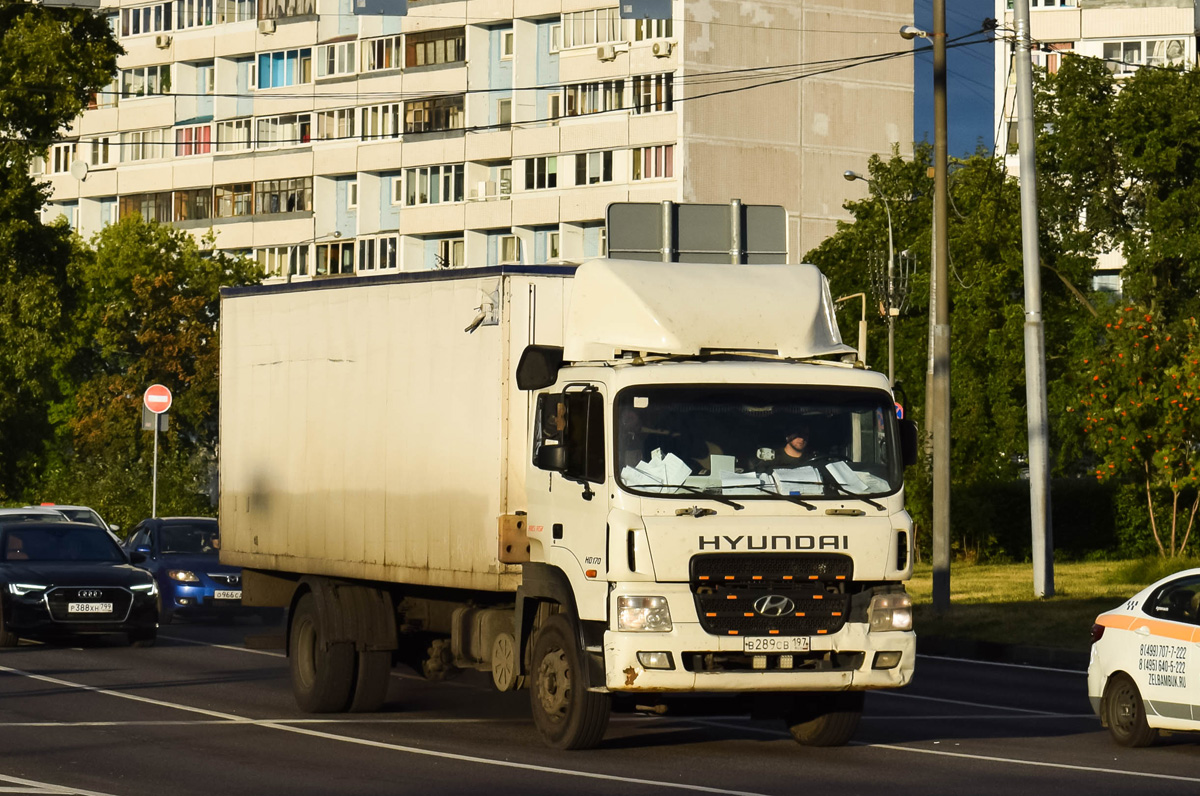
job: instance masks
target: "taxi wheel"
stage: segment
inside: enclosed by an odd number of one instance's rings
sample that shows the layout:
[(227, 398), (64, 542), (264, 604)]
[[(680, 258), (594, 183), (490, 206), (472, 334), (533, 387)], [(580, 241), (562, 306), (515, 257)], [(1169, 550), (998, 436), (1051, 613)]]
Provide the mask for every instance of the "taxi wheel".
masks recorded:
[(1144, 705), (1136, 685), (1130, 677), (1124, 674), (1117, 674), (1111, 678), (1105, 692), (1104, 703), (1105, 718), (1111, 735), (1116, 743), (1128, 747), (1145, 747), (1154, 743), (1158, 736), (1157, 730), (1148, 727)]

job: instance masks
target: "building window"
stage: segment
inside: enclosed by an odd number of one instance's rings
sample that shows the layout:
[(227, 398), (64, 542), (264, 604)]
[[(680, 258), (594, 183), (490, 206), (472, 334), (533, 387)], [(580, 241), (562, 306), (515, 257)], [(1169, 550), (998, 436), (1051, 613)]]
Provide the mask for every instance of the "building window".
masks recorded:
[(347, 209), (356, 209), (358, 206), (358, 184), (357, 180), (347, 181)]
[(312, 15), (316, 14), (315, 0), (258, 0), (258, 8), (257, 15), (258, 19), (282, 19), (291, 17)]
[(437, 268), (443, 269), (454, 268), (461, 268), (465, 263), (465, 244), (462, 238), (438, 240), (438, 245), (435, 264)]
[(1186, 61), (1186, 40), (1179, 38), (1173, 39), (1103, 42), (1103, 57), (1106, 67), (1111, 73), (1120, 75), (1130, 74), (1143, 65), (1158, 67), (1184, 65)]
[(122, 196), (119, 200), (119, 218), (123, 219), (136, 215), (140, 216), (143, 220), (167, 223), (172, 221), (172, 192), (160, 192), (158, 193), (137, 194)]
[(312, 83), (312, 48), (303, 48), (258, 54), (256, 84), (257, 89), (266, 89)]
[(403, 48), (401, 35), (370, 39), (362, 43), (361, 52), (361, 68), (362, 72), (395, 69), (401, 68)]
[(203, 154), (212, 154), (212, 142), (211, 138), (212, 130), (211, 125), (203, 124), (179, 128), (175, 132), (175, 156), (180, 157)]
[[(405, 169), (403, 202), (407, 206), (459, 202), (464, 200), (464, 165), (449, 165)], [(399, 203), (401, 199), (400, 179), (396, 179), (394, 183), (393, 203)]]
[(555, 93), (548, 96), (548, 119), (553, 120), (561, 118), (562, 94)]
[(312, 209), (312, 177), (261, 181), (254, 184), (254, 214), (269, 214), (308, 211)]
[(461, 27), (418, 33), (411, 33), (406, 35), (406, 50), (405, 67), (417, 67), (439, 64), (461, 62), (465, 60), (465, 29)]
[(180, 30), (196, 27), (212, 26), (214, 22), (214, 0), (176, 0), (175, 4), (177, 12), (176, 28)]
[(252, 120), (247, 118), (227, 121), (217, 123), (217, 153), (248, 150), (252, 148), (251, 134)]
[(386, 138), (397, 138), (400, 134), (401, 106), (399, 102), (361, 108), (360, 123), (361, 136), (363, 140)]
[(318, 46), (317, 51), (318, 77), (328, 77), (355, 73), (355, 42), (349, 41)]
[(547, 157), (526, 158), (525, 190), (557, 188), (557, 157), (552, 155)]
[(512, 119), (512, 98), (497, 100), (497, 123), (500, 125), (511, 125)]
[(117, 107), (118, 99), (121, 92), (120, 85), (120, 80), (119, 75), (114, 77), (112, 81), (103, 88), (90, 96), (88, 100), (87, 109), (93, 110)]
[(563, 93), (566, 109), (565, 116), (575, 116), (622, 109), (624, 105), (624, 80), (609, 80), (565, 86)]
[(669, 73), (664, 74), (635, 76), (633, 80), (634, 103), (636, 113), (640, 114), (669, 111), (673, 110), (673, 75)]
[(311, 113), (303, 113), (256, 119), (255, 149), (261, 149), (287, 147), (305, 145), (311, 143)]
[(348, 274), (354, 274), (355, 241), (338, 241), (327, 243), (320, 243), (316, 244), (314, 275), (318, 276)]
[(49, 173), (54, 174), (60, 174), (69, 173), (72, 163), (75, 159), (78, 145), (76, 141), (69, 143), (57, 144), (52, 147), (49, 158)]
[(308, 244), (302, 244), (294, 246), (280, 246), (257, 249), (256, 258), (259, 266), (268, 277), (282, 277), (286, 275), (297, 276), (308, 276)]
[(464, 125), (464, 95), (454, 95), (405, 103), (405, 133), (416, 133), (462, 129)]
[(575, 182), (576, 186), (612, 182), (613, 178), (613, 151), (609, 150), (575, 154)]
[(633, 148), (632, 180), (642, 180), (668, 178), (673, 177), (673, 155), (674, 145)]
[(172, 3), (168, 2), (131, 8), (121, 9), (121, 37), (126, 37), (171, 31), (173, 22)]
[(200, 220), (212, 218), (213, 192), (209, 187), (200, 189), (178, 190), (174, 192), (174, 220), (179, 221)]
[(514, 53), (514, 31), (510, 29), (506, 29), (500, 33), (501, 46), (500, 51), (500, 60), (512, 60)]
[(169, 94), (171, 89), (171, 64), (165, 64), (121, 70), (121, 97), (125, 99), (149, 96)]
[(357, 265), (359, 273), (387, 270), (395, 270), (398, 266), (398, 243), (396, 235), (388, 235), (358, 239), (358, 261)]
[(112, 152), (112, 136), (103, 136), (92, 140), (90, 143), (90, 164), (94, 167), (110, 165)]
[(167, 151), (163, 140), (169, 141), (169, 127), (165, 136), (162, 129), (147, 130), (122, 133), (122, 162), (132, 162), (162, 158), (166, 156)]
[(225, 218), (230, 217), (250, 216), (253, 212), (253, 183), (242, 183), (217, 186), (214, 190), (217, 217)]
[(567, 48), (621, 41), (621, 21), (617, 7), (613, 7), (566, 13), (562, 14), (563, 48)]
[(500, 251), (500, 263), (520, 263), (520, 240), (514, 235), (505, 235), (500, 237), (499, 243)]
[(556, 54), (562, 47), (562, 43), (563, 27), (562, 23), (555, 23), (550, 26), (549, 33), (549, 54)]
[(560, 233), (556, 231), (548, 233), (548, 241), (547, 258), (550, 260), (557, 260), (560, 256)]
[(639, 41), (662, 38), (670, 38), (673, 34), (673, 19), (639, 19), (634, 21), (634, 40)]
[(255, 0), (216, 0), (216, 20), (218, 24), (232, 23), (255, 20), (256, 16)]
[(317, 113), (317, 140), (344, 140), (353, 138), (355, 134), (355, 119), (358, 109), (350, 108), (327, 111)]

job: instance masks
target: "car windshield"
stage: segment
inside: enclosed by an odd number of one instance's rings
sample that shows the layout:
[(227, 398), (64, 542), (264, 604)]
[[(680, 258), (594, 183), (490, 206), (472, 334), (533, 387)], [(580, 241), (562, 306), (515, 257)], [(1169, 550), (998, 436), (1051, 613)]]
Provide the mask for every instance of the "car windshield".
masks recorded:
[(101, 529), (91, 526), (65, 525), (61, 527), (32, 526), (28, 527), (6, 527), (0, 533), (0, 554), (7, 561), (125, 562), (125, 556), (109, 535)]
[(214, 522), (204, 524), (176, 524), (164, 525), (159, 532), (159, 544), (161, 552), (165, 554), (173, 553), (196, 554), (213, 553), (219, 548), (218, 529)]
[(95, 512), (90, 509), (85, 508), (83, 509), (57, 509), (67, 516), (69, 520), (93, 525), (100, 527), (104, 527), (100, 518)]
[(669, 386), (626, 388), (617, 397), (617, 481), (628, 491), (659, 496), (694, 499), (697, 493), (727, 496), (871, 497), (891, 494), (903, 485), (894, 401), (881, 390), (822, 387), (774, 386)]
[(0, 523), (32, 522), (64, 523), (69, 521), (63, 514), (56, 512), (17, 512), (0, 514)]

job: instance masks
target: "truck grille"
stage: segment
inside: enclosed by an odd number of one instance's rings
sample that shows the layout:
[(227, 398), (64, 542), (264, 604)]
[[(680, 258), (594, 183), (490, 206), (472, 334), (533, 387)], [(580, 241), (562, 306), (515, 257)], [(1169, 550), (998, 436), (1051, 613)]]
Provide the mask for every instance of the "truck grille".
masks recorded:
[(853, 579), (853, 561), (847, 555), (795, 554), (740, 555), (714, 554), (694, 557), (691, 562), (690, 582), (701, 625), (709, 634), (751, 636), (806, 636), (836, 633), (845, 623), (850, 606), (850, 596), (840, 587)]

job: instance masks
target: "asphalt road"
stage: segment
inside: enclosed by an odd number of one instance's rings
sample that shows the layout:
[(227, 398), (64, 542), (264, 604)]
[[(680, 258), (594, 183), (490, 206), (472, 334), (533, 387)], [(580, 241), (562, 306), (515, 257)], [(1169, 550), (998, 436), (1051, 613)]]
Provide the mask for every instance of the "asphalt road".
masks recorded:
[(690, 702), (665, 715), (617, 713), (602, 748), (585, 752), (558, 753), (541, 746), (529, 719), (528, 692), (496, 693), (486, 677), (472, 673), (446, 683), (430, 683), (398, 668), (383, 713), (354, 716), (309, 716), (298, 712), (291, 697), (286, 660), (278, 653), (244, 648), (243, 637), (264, 630), (252, 621), (238, 625), (178, 624), (163, 628), (156, 648), (136, 649), (105, 643), (73, 647), (30, 644), (0, 652), (0, 793), (109, 794), (113, 796), (213, 794), (508, 794), (793, 794), (807, 792), (858, 794), (1188, 794), (1200, 793), (1200, 740), (1179, 735), (1152, 749), (1128, 750), (1115, 746), (1087, 706), (1084, 673), (932, 658), (920, 658), (916, 683), (901, 691), (868, 694), (863, 722), (854, 744), (839, 749), (807, 749), (794, 744), (777, 721), (755, 721), (722, 702)]

